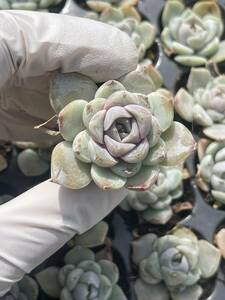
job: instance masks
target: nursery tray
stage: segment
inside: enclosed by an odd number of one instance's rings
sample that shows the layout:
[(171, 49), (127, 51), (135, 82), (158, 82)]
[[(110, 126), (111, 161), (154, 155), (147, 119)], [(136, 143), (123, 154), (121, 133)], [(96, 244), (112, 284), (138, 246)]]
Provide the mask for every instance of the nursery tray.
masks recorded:
[[(162, 235), (169, 231), (177, 223), (172, 220), (165, 226), (148, 224), (148, 225), (139, 224), (137, 216), (135, 212), (127, 213), (118, 208), (106, 219), (110, 226), (109, 236), (112, 241), (113, 257), (120, 270), (120, 284), (127, 296), (128, 300), (137, 300), (134, 291), (134, 283), (137, 276), (137, 268), (132, 264), (131, 257), (131, 241), (133, 240), (134, 232), (141, 234), (153, 232)], [(217, 231), (225, 226), (225, 210), (217, 210), (207, 203), (206, 195), (201, 192), (195, 183), (194, 178), (197, 159), (195, 153), (187, 160), (187, 167), (191, 175), (189, 183), (186, 187), (186, 191), (182, 197), (185, 201), (187, 194), (193, 198), (193, 209), (191, 213), (180, 218), (178, 224), (185, 225), (194, 231), (198, 237), (205, 239), (214, 244), (214, 236)], [(48, 178), (49, 172), (40, 177), (27, 177), (22, 174), (17, 167), (16, 158), (17, 152), (14, 150), (7, 170), (0, 173), (0, 194), (10, 194), (15, 196), (21, 193), (40, 182)], [(163, 76), (164, 86), (174, 93), (179, 89), (180, 85), (186, 82), (189, 68), (178, 65), (164, 54), (159, 39), (157, 39), (153, 49), (156, 51), (156, 61), (153, 63)], [(225, 268), (224, 260), (222, 260), (221, 266), (216, 276), (208, 281), (201, 283), (203, 287), (204, 291), (203, 295), (201, 299), (220, 300), (225, 299)], [(148, 20), (156, 26), (159, 34), (161, 30), (160, 18), (165, 1), (161, 0), (139, 0), (138, 8), (143, 17)], [(88, 9), (84, 0), (67, 0), (61, 12), (67, 14), (79, 16), (83, 16)], [(68, 250), (68, 246), (65, 246), (33, 272), (50, 265), (61, 265), (63, 255)], [(196, 127), (182, 121), (192, 131), (195, 136), (199, 134), (197, 125)], [(219, 3), (223, 12), (225, 11), (225, 1), (220, 0)], [(41, 293), (38, 300), (52, 299)], [(185, 1), (191, 4), (197, 1)], [(224, 70), (224, 66), (219, 66)], [(175, 119), (179, 120), (178, 115)]]

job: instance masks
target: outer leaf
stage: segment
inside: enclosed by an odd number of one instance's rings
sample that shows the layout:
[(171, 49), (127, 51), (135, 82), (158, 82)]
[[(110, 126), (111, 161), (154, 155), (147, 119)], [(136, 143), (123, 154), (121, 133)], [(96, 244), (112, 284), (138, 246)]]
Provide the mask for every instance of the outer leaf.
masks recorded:
[(203, 278), (209, 278), (213, 276), (217, 271), (220, 263), (221, 256), (219, 250), (208, 242), (204, 240), (200, 240), (199, 243), (200, 252), (199, 259), (199, 267), (201, 271), (201, 274)]
[(119, 176), (112, 173), (110, 169), (103, 168), (96, 166), (98, 165), (93, 164), (91, 168), (91, 175), (93, 179), (97, 186), (104, 190), (114, 190), (122, 188), (126, 183), (126, 178), (119, 177)]
[(45, 173), (49, 170), (49, 163), (42, 159), (40, 157), (36, 151), (32, 149), (26, 149), (19, 153), (19, 154), (17, 158), (17, 162), (20, 169), (22, 173), (26, 176), (39, 176)]
[(95, 98), (107, 98), (112, 94), (115, 92), (120, 91), (126, 90), (125, 89), (125, 87), (120, 82), (113, 80), (109, 81), (108, 81), (102, 85), (101, 86), (97, 91), (95, 95)]
[(199, 285), (195, 285), (193, 286), (187, 287), (182, 291), (172, 292), (171, 294), (172, 300), (196, 300), (200, 299), (201, 295), (202, 295), (203, 291), (202, 287)]
[(68, 142), (61, 142), (55, 147), (52, 153), (51, 174), (53, 182), (55, 182), (72, 189), (80, 189), (88, 185), (92, 180), (90, 173), (90, 165), (82, 162), (75, 158), (74, 153), (72, 149), (72, 145)]
[(132, 190), (143, 191), (148, 190), (156, 181), (157, 180), (159, 171), (157, 167), (151, 167), (143, 166), (139, 172), (137, 174), (130, 178), (128, 178), (126, 185), (127, 188)]
[(25, 275), (23, 279), (19, 282), (18, 283), (20, 291), (21, 291), (27, 296), (28, 300), (37, 300), (39, 292), (39, 289), (37, 284), (35, 280), (29, 276)]
[(110, 281), (113, 284), (111, 285), (115, 285), (119, 278), (119, 272), (118, 268), (115, 264), (108, 260), (101, 260), (98, 262), (101, 267), (102, 271), (102, 274), (106, 276)]
[(145, 235), (138, 240), (132, 242), (132, 247), (133, 251), (132, 258), (133, 262), (137, 265), (140, 264), (141, 261), (149, 256), (153, 250), (153, 245), (156, 240), (157, 240), (157, 236), (155, 234), (151, 234), (151, 233)]
[(169, 300), (169, 294), (166, 288), (163, 284), (157, 284), (155, 285), (147, 284), (142, 281), (138, 279), (135, 283), (135, 289), (136, 295), (138, 300)]
[(225, 60), (225, 41), (221, 41), (219, 47), (219, 48), (216, 54), (212, 57), (211, 57), (210, 61), (211, 60), (216, 63), (219, 63)]
[(67, 105), (59, 114), (59, 118), (58, 120), (60, 133), (66, 141), (71, 141), (75, 138), (78, 133), (85, 129), (83, 122), (83, 112), (87, 102), (83, 100), (75, 100)]
[(207, 61), (204, 57), (199, 56), (195, 55), (191, 56), (190, 54), (190, 56), (186, 55), (187, 56), (181, 55), (179, 55), (175, 57), (175, 61), (183, 65), (191, 67), (205, 65)]
[(188, 90), (192, 93), (194, 93), (195, 90), (201, 88), (205, 88), (206, 86), (212, 78), (212, 77), (209, 71), (205, 68), (192, 68), (189, 76), (187, 86)]
[(162, 21), (164, 26), (168, 25), (172, 18), (173, 19), (175, 17), (180, 16), (183, 11), (184, 11), (185, 7), (180, 1), (173, 0), (175, 1), (167, 1), (164, 7), (163, 13), (162, 16)]
[(152, 93), (148, 96), (148, 100), (150, 105), (152, 114), (156, 117), (162, 130), (163, 131), (164, 131), (169, 128), (173, 120), (174, 114), (173, 103), (173, 99), (171, 94), (169, 93), (168, 92), (166, 97), (162, 89), (162, 92), (156, 92)]
[(102, 221), (103, 222), (100, 222), (89, 230), (81, 235), (76, 235), (73, 241), (76, 244), (74, 245), (79, 245), (85, 247), (94, 247), (99, 246), (103, 244), (106, 238), (108, 231), (108, 224)]
[(152, 64), (148, 64), (143, 66), (142, 65), (138, 65), (136, 70), (133, 71), (120, 78), (119, 80), (126, 88), (129, 92), (145, 94), (146, 95), (157, 90), (162, 84), (162, 78), (160, 74), (154, 67)]
[(58, 73), (55, 78), (51, 81), (50, 88), (50, 101), (53, 108), (57, 113), (61, 111), (66, 105), (74, 100), (81, 99), (89, 101), (93, 99), (98, 86), (89, 78), (83, 75), (76, 73), (70, 73), (66, 74)]
[(166, 151), (167, 155), (165, 160), (163, 164), (176, 166), (180, 163), (184, 162), (184, 161), (195, 149), (196, 144), (193, 137), (190, 132), (185, 126), (178, 122), (174, 122), (171, 126), (167, 131), (162, 134), (162, 139), (165, 141), (166, 145)]
[(86, 260), (93, 261), (95, 260), (95, 256), (94, 254), (90, 249), (81, 247), (82, 246), (76, 246), (73, 248), (65, 255), (64, 260), (66, 264), (71, 264), (76, 265), (83, 261), (88, 261)]
[(58, 279), (59, 269), (60, 268), (54, 267), (50, 267), (42, 271), (35, 275), (36, 278), (42, 289), (47, 295), (55, 298), (59, 298), (60, 292), (60, 287)]
[(117, 285), (115, 285), (112, 290), (112, 292), (108, 300), (127, 300), (127, 299), (120, 287)]
[(153, 224), (166, 224), (171, 218), (173, 214), (172, 208), (169, 206), (165, 208), (160, 210), (155, 209), (151, 208), (147, 210), (142, 213), (142, 217), (147, 221)]
[(219, 141), (225, 141), (225, 125), (223, 124), (215, 124), (211, 126), (204, 129), (203, 131), (206, 136), (214, 140)]

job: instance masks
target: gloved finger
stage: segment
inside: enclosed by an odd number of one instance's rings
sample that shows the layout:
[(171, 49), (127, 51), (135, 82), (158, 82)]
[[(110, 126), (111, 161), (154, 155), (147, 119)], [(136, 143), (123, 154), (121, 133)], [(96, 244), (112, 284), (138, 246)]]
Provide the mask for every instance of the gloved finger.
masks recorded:
[(138, 60), (136, 47), (127, 34), (111, 26), (92, 20), (64, 15), (34, 12), (12, 11), (0, 11), (0, 64), (1, 68), (4, 72), (0, 78), (0, 87), (2, 87), (11, 76), (16, 73), (19, 77), (23, 78), (39, 76), (54, 70), (59, 69), (63, 72), (77, 72), (88, 76), (99, 82), (118, 78), (131, 70), (135, 69)]
[(1, 243), (0, 252), (0, 296), (4, 295), (10, 288), (12, 284), (20, 279), (38, 265), (60, 248), (64, 244), (77, 233), (81, 234), (89, 229), (103, 218), (117, 206), (126, 195), (126, 189), (113, 192), (102, 191), (93, 184), (82, 190), (69, 190), (49, 181), (46, 181), (5, 204), (0, 207), (0, 239)]

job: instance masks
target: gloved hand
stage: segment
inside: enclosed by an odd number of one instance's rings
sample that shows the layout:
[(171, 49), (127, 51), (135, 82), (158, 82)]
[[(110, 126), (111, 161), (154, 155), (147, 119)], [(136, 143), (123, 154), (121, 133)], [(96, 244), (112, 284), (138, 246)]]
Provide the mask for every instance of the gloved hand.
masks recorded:
[[(32, 12), (2, 11), (0, 15), (0, 65), (1, 69), (0, 84), (1, 93), (0, 104), (0, 139), (4, 140), (39, 141), (49, 140), (49, 137), (33, 129), (34, 126), (50, 118), (54, 113), (49, 104), (48, 96), (49, 80), (52, 71), (59, 69), (63, 72), (77, 72), (88, 76), (99, 82), (117, 78), (134, 69), (137, 63), (137, 54), (134, 45), (127, 35), (112, 27), (91, 20), (59, 15)], [(81, 234), (90, 228), (108, 214), (123, 198), (126, 192), (123, 190), (115, 192), (102, 192), (93, 184), (82, 190), (77, 191), (65, 189), (49, 181), (48, 180), (0, 207), (0, 296), (4, 295), (15, 281), (19, 280), (58, 249), (76, 233)]]

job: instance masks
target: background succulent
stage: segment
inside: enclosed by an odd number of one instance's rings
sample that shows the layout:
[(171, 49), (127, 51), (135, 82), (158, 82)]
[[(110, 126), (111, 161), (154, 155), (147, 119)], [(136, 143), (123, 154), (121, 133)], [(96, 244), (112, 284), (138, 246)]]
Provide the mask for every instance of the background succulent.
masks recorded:
[(65, 141), (58, 144), (53, 151), (52, 158), (52, 177), (53, 181), (69, 188), (78, 189), (85, 187), (93, 180), (99, 187), (105, 190), (119, 189), (125, 186), (130, 189), (141, 190), (146, 190), (157, 180), (159, 164), (170, 165), (176, 165), (183, 161), (195, 147), (195, 143), (191, 134), (181, 123), (173, 122), (173, 101), (171, 93), (164, 89), (160, 89), (146, 96), (142, 94), (128, 92), (120, 82), (114, 81), (107, 81), (96, 92), (93, 100), (89, 102), (82, 100), (75, 100), (66, 105), (58, 115), (60, 132)]
[(220, 202), (220, 204), (225, 204), (225, 142), (211, 142), (205, 139), (201, 139), (198, 143), (198, 154), (200, 162), (198, 167), (197, 182), (201, 189), (207, 192), (210, 191), (214, 199)]
[(18, 166), (22, 173), (26, 176), (39, 176), (45, 173), (49, 170), (50, 166), (51, 153), (50, 149), (37, 149), (39, 150), (33, 149), (26, 149), (24, 150), (18, 154), (17, 159)]
[(52, 297), (62, 300), (98, 300), (126, 300), (125, 295), (117, 284), (119, 277), (119, 272), (117, 266), (109, 260), (102, 260), (96, 261), (95, 254), (90, 249), (79, 246), (76, 246), (67, 253), (64, 259), (66, 264), (62, 268), (50, 267), (37, 274), (36, 277), (41, 287), (45, 293)]
[(173, 199), (177, 199), (181, 196), (183, 192), (182, 177), (182, 171), (178, 169), (174, 168), (161, 168), (157, 180), (148, 191), (142, 192), (129, 191), (128, 195), (126, 197), (120, 205), (124, 210), (129, 211), (133, 209), (139, 212), (141, 217), (145, 220), (151, 223), (156, 224), (166, 224), (173, 215), (172, 209), (170, 205)]
[(135, 284), (135, 288), (138, 300), (153, 300), (157, 299), (164, 300), (198, 300), (202, 294), (203, 290), (198, 283), (200, 279), (206, 279), (212, 277), (216, 272), (220, 263), (220, 253), (218, 249), (204, 240), (198, 240), (194, 233), (188, 229), (178, 227), (169, 234), (162, 237), (158, 237), (154, 234), (148, 234), (133, 242), (133, 262), (139, 266), (139, 277)]
[(14, 284), (10, 291), (10, 295), (11, 293), (15, 299), (22, 300), (36, 300), (38, 299), (39, 289), (37, 284), (35, 280), (29, 276), (27, 274), (23, 279), (18, 282), (19, 283)]
[(58, 5), (62, 0), (11, 0), (13, 1), (7, 0), (0, 0), (0, 9), (6, 10), (10, 9), (23, 10), (42, 10), (54, 5)]
[(100, 15), (92, 12), (85, 16), (114, 26), (127, 33), (131, 37), (135, 44), (138, 50), (139, 56), (139, 62), (143, 59), (145, 55), (147, 50), (151, 47), (155, 39), (156, 35), (156, 28), (150, 22), (146, 21), (142, 21), (140, 16), (136, 9), (132, 6), (124, 6), (117, 8), (110, 5), (108, 8), (102, 11)]
[(166, 53), (175, 55), (175, 59), (178, 63), (189, 66), (195, 66), (204, 65), (209, 59), (218, 62), (225, 60), (224, 43), (219, 42), (223, 32), (223, 23), (219, 6), (217, 5), (216, 1), (197, 1), (192, 8), (186, 8), (182, 0), (168, 0), (163, 10), (162, 18), (163, 30), (161, 34), (161, 39), (165, 48)]
[(116, 6), (132, 6), (137, 4), (139, 0), (89, 0), (85, 2), (88, 4), (87, 5), (93, 10), (97, 12), (100, 12), (111, 7), (111, 5)]
[(189, 76), (187, 86), (187, 90), (181, 88), (177, 93), (175, 97), (175, 108), (179, 115), (186, 120), (190, 122), (194, 122), (206, 128), (203, 131), (205, 135), (212, 139), (217, 140), (225, 140), (225, 76), (221, 75), (214, 78), (207, 69), (203, 68), (192, 68)]

